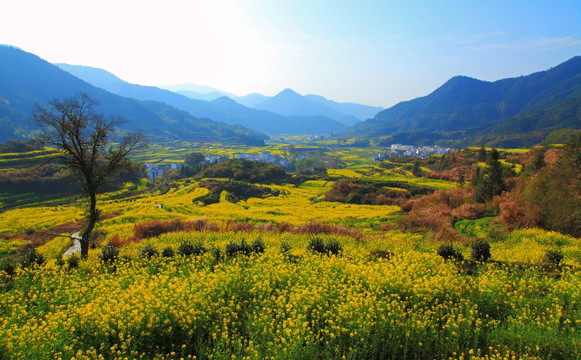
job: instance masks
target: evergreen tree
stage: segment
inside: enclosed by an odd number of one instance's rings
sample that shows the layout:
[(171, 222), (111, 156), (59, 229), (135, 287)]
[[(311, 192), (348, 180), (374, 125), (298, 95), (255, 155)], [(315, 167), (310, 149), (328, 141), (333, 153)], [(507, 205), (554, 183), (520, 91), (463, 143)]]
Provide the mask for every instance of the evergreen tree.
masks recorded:
[(486, 150), (484, 147), (485, 146), (481, 146), (480, 150), (479, 148), (478, 156), (477, 158), (479, 162), (483, 162), (486, 161), (487, 157)]
[(421, 165), (419, 160), (416, 159), (413, 164), (413, 168), (412, 171), (413, 175), (417, 177), (421, 177), (422, 173)]
[(501, 194), (505, 190), (506, 186), (504, 181), (502, 165), (499, 160), (500, 156), (499, 152), (493, 148), (487, 159), (487, 167), (482, 178), (478, 182), (476, 188), (475, 197), (476, 201), (483, 203), (492, 200), (493, 197)]

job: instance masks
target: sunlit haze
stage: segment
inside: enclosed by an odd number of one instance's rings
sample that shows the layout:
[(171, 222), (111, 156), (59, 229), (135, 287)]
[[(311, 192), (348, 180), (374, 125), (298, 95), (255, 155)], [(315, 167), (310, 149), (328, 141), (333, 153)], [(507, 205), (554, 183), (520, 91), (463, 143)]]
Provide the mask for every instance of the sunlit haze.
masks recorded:
[(581, 53), (581, 2), (577, 0), (552, 2), (548, 1), (282, 1), (122, 1), (116, 0), (82, 1), (74, 0), (34, 1), (3, 1), (0, 14), (0, 44), (9, 44), (35, 54), (50, 62), (91, 66), (104, 69), (131, 83), (157, 86), (190, 83), (209, 86), (239, 95), (256, 92), (271, 96), (288, 87), (302, 94), (318, 94), (334, 100), (389, 107), (400, 101), (426, 95), (454, 75), (464, 75), (486, 80), (524, 75), (549, 68)]

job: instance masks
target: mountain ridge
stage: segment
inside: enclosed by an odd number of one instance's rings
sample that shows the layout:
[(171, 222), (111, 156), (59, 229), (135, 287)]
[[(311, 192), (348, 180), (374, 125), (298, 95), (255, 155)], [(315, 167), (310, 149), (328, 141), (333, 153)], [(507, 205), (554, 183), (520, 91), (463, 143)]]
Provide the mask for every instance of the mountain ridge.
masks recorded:
[(10, 46), (0, 46), (0, 109), (0, 141), (16, 138), (33, 137), (38, 131), (31, 119), (36, 104), (43, 104), (53, 99), (68, 97), (83, 91), (99, 102), (98, 111), (108, 116), (121, 116), (127, 121), (119, 131), (142, 131), (152, 138), (177, 139), (205, 142), (213, 142), (221, 139), (226, 142), (237, 143), (245, 143), (259, 145), (264, 143), (264, 135), (239, 127), (233, 127), (206, 119), (197, 118), (164, 104), (153, 102), (145, 102), (120, 96), (92, 85), (51, 64), (35, 55)]
[[(290, 135), (319, 134), (337, 132), (345, 129), (346, 125), (334, 120), (323, 117), (313, 118), (308, 116), (290, 117), (276, 113), (252, 108), (236, 103), (238, 107), (230, 103), (210, 101), (193, 99), (178, 93), (152, 86), (145, 86), (128, 83), (109, 73), (104, 82), (98, 78), (108, 71), (101, 69), (93, 68), (84, 66), (61, 64), (64, 69), (86, 81), (93, 81), (96, 86), (102, 85), (106, 90), (125, 96), (142, 100), (153, 100), (162, 102), (189, 113), (196, 117), (207, 118), (233, 125), (241, 125), (256, 131), (264, 132), (273, 135), (292, 134)], [(309, 125), (303, 128), (299, 124)], [(111, 83), (112, 78), (117, 80)]]
[[(431, 133), (436, 134), (435, 138), (447, 139), (453, 142), (463, 136), (475, 138), (483, 135), (484, 129), (491, 129), (504, 120), (515, 117), (526, 111), (539, 110), (557, 106), (571, 99), (581, 96), (581, 57), (576, 56), (550, 69), (533, 73), (529, 75), (489, 82), (464, 76), (454, 76), (428, 95), (400, 103), (377, 114), (374, 118), (358, 124), (344, 132), (341, 136), (355, 136), (376, 138), (415, 133), (422, 134)], [(504, 128), (500, 125), (497, 129)]]

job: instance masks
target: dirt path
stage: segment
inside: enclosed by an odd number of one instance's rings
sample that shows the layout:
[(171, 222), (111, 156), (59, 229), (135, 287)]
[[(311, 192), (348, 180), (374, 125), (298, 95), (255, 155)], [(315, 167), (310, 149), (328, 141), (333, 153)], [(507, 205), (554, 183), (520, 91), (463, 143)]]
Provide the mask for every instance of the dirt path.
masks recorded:
[(71, 235), (71, 236), (74, 240), (72, 245), (67, 249), (63, 255), (63, 257), (65, 257), (76, 253), (80, 253), (81, 249), (80, 238), (80, 232), (78, 231)]

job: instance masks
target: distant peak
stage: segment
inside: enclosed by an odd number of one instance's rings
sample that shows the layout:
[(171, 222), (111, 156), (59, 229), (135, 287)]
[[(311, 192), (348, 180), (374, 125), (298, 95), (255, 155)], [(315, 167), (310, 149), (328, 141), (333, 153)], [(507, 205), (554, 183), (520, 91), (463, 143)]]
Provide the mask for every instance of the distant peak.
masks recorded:
[(289, 88), (286, 88), (278, 94), (276, 95), (291, 96), (300, 96), (300, 94), (299, 94), (293, 90)]

